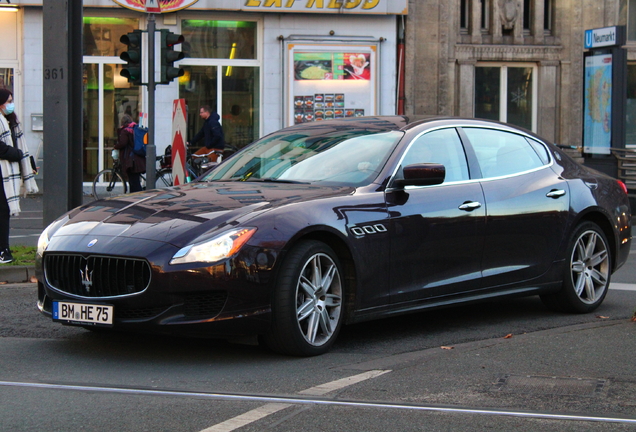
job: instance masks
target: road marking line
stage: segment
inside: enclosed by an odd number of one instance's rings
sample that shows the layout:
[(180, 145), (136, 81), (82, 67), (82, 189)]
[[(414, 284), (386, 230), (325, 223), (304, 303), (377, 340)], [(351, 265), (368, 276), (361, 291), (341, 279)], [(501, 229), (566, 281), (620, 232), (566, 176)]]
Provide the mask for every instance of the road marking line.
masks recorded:
[(373, 402), (361, 402), (317, 399), (264, 396), (178, 391), (89, 386), (0, 381), (0, 386), (76, 391), (132, 395), (186, 397), (192, 397), (219, 400), (280, 403), (306, 405), (339, 406), (362, 408), (395, 409), (410, 411), (479, 414), (525, 418), (602, 422), (636, 424), (636, 419), (632, 418), (610, 417), (558, 414), (527, 411), (511, 411), (482, 408), (441, 407), (434, 405), (416, 405)]
[(636, 291), (636, 284), (632, 284), (622, 283), (611, 282), (609, 287), (612, 289), (621, 290)]
[(270, 403), (220, 423), (200, 431), (203, 432), (230, 432), (246, 425), (257, 421), (270, 415), (287, 408), (293, 406), (293, 404), (274, 403)]
[(364, 373), (323, 384), (299, 392), (297, 394), (319, 396), (324, 395), (332, 391), (338, 390), (340, 389), (384, 374), (390, 372), (390, 370), (373, 370)]
[[(284, 409), (292, 406), (294, 404), (270, 403), (225, 421), (212, 426), (201, 431), (202, 432), (230, 432), (251, 423), (255, 422)], [(321, 396), (333, 391), (341, 389), (352, 385), (384, 374), (390, 372), (390, 370), (372, 370), (356, 375), (340, 379), (304, 390), (300, 391), (299, 394), (317, 396)]]

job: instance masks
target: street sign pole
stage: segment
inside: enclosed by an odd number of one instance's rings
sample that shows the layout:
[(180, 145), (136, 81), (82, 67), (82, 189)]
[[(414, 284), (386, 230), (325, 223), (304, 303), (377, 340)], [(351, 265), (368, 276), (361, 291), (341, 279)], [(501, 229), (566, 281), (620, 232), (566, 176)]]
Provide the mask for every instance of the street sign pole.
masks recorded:
[(146, 190), (154, 189), (156, 181), (156, 174), (155, 170), (156, 166), (155, 126), (155, 34), (156, 26), (155, 15), (149, 12), (148, 17), (148, 75), (147, 79), (148, 99), (148, 141), (146, 151)]
[(44, 195), (43, 218), (45, 226), (52, 222), (65, 212), (83, 204), (83, 141), (82, 120), (83, 114), (82, 79), (83, 75), (82, 56), (82, 20), (83, 15), (82, 2), (62, 2), (58, 0), (44, 0), (42, 4), (43, 11), (43, 77), (44, 99), (43, 103), (44, 123), (44, 132), (43, 189)]

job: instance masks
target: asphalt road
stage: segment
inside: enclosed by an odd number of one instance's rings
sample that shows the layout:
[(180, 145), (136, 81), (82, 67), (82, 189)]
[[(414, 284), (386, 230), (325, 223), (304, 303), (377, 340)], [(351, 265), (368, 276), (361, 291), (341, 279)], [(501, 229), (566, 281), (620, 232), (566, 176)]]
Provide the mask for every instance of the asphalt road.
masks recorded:
[(36, 287), (33, 283), (0, 286), (0, 431), (67, 430), (114, 431), (370, 431), (540, 431), (636, 431), (636, 324), (630, 320), (636, 309), (636, 254), (633, 246), (629, 263), (613, 276), (613, 287), (597, 313), (582, 315), (559, 314), (548, 311), (537, 297), (500, 301), (422, 313), (345, 327), (331, 353), (315, 358), (287, 358), (254, 346), (219, 341), (125, 334), (92, 333), (81, 328), (61, 326), (40, 315), (35, 309)]
[(418, 314), (346, 327), (331, 353), (310, 359), (279, 356), (258, 347), (218, 341), (123, 334), (102, 334), (55, 324), (35, 311), (36, 288), (33, 283), (0, 287), (0, 431), (44, 430), (139, 431), (230, 431), (239, 423), (242, 431), (328, 431), (332, 430), (363, 431), (443, 431), (578, 430), (636, 431), (636, 372), (633, 359), (636, 348), (636, 324), (628, 320), (636, 307), (636, 291), (611, 290), (598, 313), (583, 315), (555, 314), (546, 310), (537, 298), (496, 302)]

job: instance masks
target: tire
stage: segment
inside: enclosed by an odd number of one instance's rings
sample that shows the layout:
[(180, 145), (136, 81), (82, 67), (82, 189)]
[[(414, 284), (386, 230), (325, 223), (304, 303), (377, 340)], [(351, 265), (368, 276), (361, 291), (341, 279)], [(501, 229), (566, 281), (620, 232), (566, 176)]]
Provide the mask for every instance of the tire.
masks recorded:
[(586, 313), (591, 312), (598, 308), (606, 296), (610, 282), (611, 272), (611, 255), (608, 245), (607, 238), (599, 226), (592, 222), (584, 222), (577, 227), (571, 238), (567, 251), (562, 290), (552, 294), (542, 295), (541, 298), (545, 305), (554, 310), (577, 313)]
[(314, 240), (301, 242), (291, 250), (282, 264), (272, 297), (272, 325), (269, 332), (264, 338), (266, 345), (272, 350), (286, 355), (305, 356), (313, 356), (325, 353), (330, 349), (338, 335), (344, 319), (344, 285), (340, 263), (335, 253), (324, 243)]
[(162, 188), (169, 187), (173, 186), (172, 169), (168, 168), (158, 170), (156, 177), (156, 182), (155, 184), (156, 188)]
[(97, 199), (110, 198), (119, 196), (127, 193), (127, 185), (120, 174), (111, 169), (105, 169), (98, 173), (93, 182), (92, 188), (93, 196)]

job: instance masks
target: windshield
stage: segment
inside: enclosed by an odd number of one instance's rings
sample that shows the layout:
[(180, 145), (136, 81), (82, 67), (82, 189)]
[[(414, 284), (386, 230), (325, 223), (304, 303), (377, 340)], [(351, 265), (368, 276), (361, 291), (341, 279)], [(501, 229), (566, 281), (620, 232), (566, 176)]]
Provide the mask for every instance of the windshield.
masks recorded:
[(330, 129), (319, 134), (311, 134), (311, 130), (306, 129), (301, 132), (297, 130), (287, 130), (275, 133), (264, 138), (247, 147), (204, 177), (202, 181), (265, 181), (317, 183), (360, 186), (369, 183), (375, 179), (398, 142), (403, 136), (403, 132), (354, 129)]

